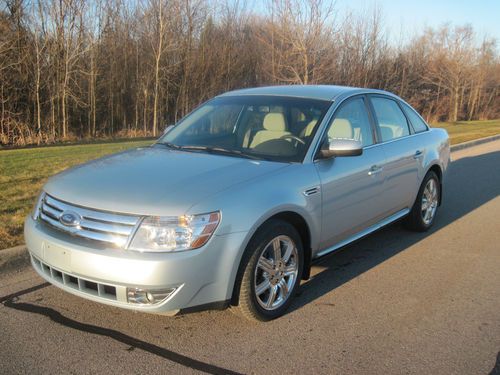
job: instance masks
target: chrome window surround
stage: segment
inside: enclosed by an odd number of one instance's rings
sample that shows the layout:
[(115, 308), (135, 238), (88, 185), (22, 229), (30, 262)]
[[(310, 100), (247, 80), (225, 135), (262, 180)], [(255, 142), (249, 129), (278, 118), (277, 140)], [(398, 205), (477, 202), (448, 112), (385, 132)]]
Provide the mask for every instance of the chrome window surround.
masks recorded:
[[(41, 198), (41, 203), (37, 214), (40, 221), (60, 231), (76, 237), (96, 241), (116, 247), (124, 248), (129, 242), (141, 221), (141, 217), (137, 216), (120, 214), (104, 211), (90, 209), (67, 203), (57, 199), (45, 193), (41, 193), (45, 195)], [(76, 213), (81, 218), (77, 226), (69, 226), (61, 223), (60, 219), (64, 212)]]

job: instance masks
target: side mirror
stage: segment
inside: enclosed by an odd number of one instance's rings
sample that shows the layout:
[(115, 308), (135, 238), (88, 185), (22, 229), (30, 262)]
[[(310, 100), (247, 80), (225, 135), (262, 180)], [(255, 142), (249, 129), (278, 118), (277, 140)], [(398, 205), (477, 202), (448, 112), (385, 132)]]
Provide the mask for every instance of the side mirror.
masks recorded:
[(163, 131), (163, 135), (167, 134), (169, 131), (173, 129), (175, 125), (170, 124), (172, 125), (167, 125)]
[(340, 156), (358, 156), (362, 154), (363, 150), (361, 142), (353, 139), (338, 138), (334, 138), (329, 142), (325, 142), (323, 147), (321, 148), (320, 153), (321, 158), (325, 159)]

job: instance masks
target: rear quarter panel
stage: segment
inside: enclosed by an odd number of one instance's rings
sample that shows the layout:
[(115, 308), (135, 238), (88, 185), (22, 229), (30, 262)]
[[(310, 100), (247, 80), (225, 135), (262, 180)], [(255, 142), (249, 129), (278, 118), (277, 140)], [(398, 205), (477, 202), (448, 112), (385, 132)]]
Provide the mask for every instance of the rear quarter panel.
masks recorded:
[(448, 134), (445, 129), (437, 128), (431, 128), (430, 130), (422, 134), (423, 136), (421, 141), (423, 146), (425, 147), (425, 152), (422, 164), (423, 166), (421, 175), (419, 175), (419, 187), (423, 179), (430, 169), (435, 165), (439, 166), (442, 172), (442, 183), (444, 184), (450, 161), (450, 147)]

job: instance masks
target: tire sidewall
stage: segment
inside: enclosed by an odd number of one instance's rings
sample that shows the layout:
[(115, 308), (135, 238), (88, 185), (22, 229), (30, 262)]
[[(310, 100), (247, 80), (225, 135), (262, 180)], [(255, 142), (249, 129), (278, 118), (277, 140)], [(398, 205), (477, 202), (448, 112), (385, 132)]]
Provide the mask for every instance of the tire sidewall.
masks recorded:
[[(261, 320), (270, 320), (279, 317), (284, 313), (291, 303), (300, 283), (302, 277), (304, 261), (303, 245), (300, 236), (294, 227), (289, 223), (279, 220), (273, 220), (268, 223), (258, 231), (247, 247), (246, 252), (250, 255), (244, 267), (243, 279), (250, 285), (251, 296), (244, 296), (240, 294), (240, 301), (244, 298), (251, 303), (251, 307)], [(280, 235), (284, 235), (289, 237), (294, 243), (297, 249), (298, 257), (298, 269), (297, 278), (294, 286), (287, 300), (283, 305), (276, 309), (269, 311), (261, 307), (257, 300), (255, 289), (255, 272), (259, 258), (264, 250), (271, 240)]]
[(424, 230), (428, 230), (434, 224), (437, 214), (437, 208), (431, 221), (427, 225), (424, 221), (422, 215), (422, 199), (424, 192), (426, 186), (430, 179), (434, 179), (436, 184), (438, 199), (439, 201), (441, 194), (441, 187), (439, 179), (435, 172), (429, 171), (423, 181), (420, 188), (414, 208), (414, 213), (413, 213), (415, 217), (418, 221), (419, 226)]

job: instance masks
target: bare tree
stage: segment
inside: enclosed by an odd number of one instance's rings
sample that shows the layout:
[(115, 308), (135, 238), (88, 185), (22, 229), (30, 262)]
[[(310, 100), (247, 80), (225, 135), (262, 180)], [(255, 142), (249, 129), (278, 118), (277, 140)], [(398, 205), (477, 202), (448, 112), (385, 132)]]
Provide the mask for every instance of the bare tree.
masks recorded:
[(266, 72), (274, 82), (301, 84), (307, 84), (321, 82), (326, 78), (328, 62), (326, 57), (331, 46), (331, 39), (334, 19), (333, 15), (334, 3), (329, 1), (317, 0), (272, 0), (269, 5), (271, 16), (266, 21), (259, 38), (263, 44), (266, 54), (265, 59), (268, 66)]

